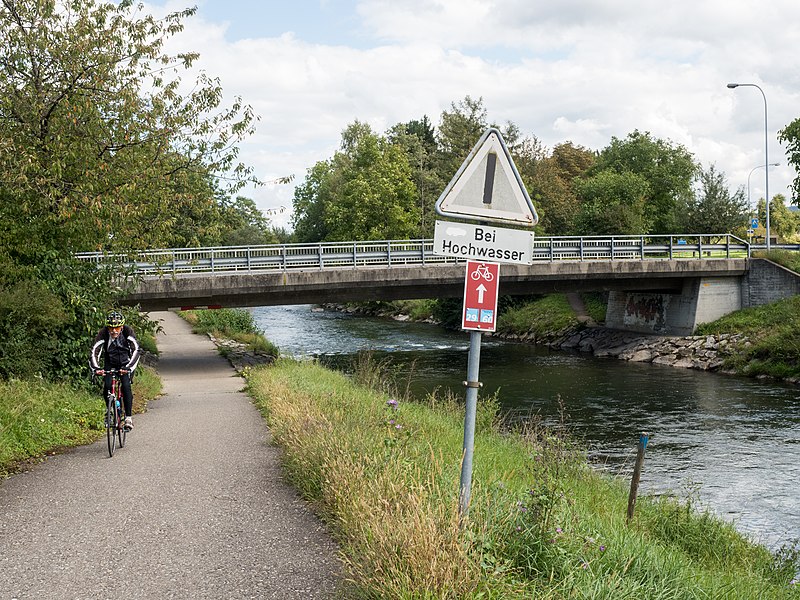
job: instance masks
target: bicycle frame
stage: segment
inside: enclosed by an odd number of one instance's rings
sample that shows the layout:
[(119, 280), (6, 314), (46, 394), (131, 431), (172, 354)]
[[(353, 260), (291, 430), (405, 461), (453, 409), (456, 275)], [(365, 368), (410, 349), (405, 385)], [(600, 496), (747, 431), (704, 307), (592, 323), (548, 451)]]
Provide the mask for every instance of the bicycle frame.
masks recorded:
[(108, 369), (105, 374), (111, 376), (111, 386), (106, 399), (107, 406), (106, 415), (106, 425), (109, 456), (113, 457), (114, 452), (118, 438), (120, 448), (124, 447), (126, 436), (126, 432), (124, 426), (124, 411), (121, 384), (121, 372), (117, 369)]

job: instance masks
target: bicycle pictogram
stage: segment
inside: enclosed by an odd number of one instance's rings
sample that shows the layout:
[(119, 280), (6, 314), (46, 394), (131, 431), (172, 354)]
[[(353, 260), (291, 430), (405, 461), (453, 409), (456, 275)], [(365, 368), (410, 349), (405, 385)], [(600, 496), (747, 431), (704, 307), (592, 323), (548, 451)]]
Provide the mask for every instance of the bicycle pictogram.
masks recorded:
[(491, 282), (494, 277), (490, 271), (487, 265), (481, 264), (477, 266), (475, 271), (471, 272), (470, 276), (472, 280), (476, 281), (482, 278), (487, 282)]

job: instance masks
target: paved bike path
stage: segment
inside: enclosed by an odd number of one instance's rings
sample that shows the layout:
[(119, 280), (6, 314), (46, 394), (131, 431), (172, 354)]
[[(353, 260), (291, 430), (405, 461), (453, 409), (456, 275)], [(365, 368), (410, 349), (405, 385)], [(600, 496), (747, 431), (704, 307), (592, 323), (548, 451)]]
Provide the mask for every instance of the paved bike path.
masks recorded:
[(153, 313), (165, 331), (159, 337), (160, 358), (158, 367), (166, 394), (151, 403), (146, 413), (134, 417), (135, 429), (128, 436), (126, 446), (109, 459), (105, 440), (72, 450), (0, 483), (0, 599), (62, 598), (332, 598), (340, 572), (337, 549), (307, 506), (281, 478), (277, 448), (270, 446), (268, 429), (242, 389), (244, 383), (207, 337), (192, 334), (188, 325), (174, 313)]

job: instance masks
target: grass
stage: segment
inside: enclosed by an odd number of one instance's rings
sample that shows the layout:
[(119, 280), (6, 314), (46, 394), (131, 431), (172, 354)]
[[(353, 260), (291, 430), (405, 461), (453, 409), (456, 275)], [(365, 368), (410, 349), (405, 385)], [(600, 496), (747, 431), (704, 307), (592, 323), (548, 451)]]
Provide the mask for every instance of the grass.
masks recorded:
[[(726, 359), (725, 367), (744, 375), (753, 376), (763, 375), (780, 379), (800, 379), (800, 296), (795, 296), (767, 305), (747, 308), (727, 315), (714, 322), (698, 326), (696, 335), (708, 335), (728, 333), (742, 333), (748, 337), (749, 344), (743, 347), (739, 347)], [(768, 259), (796, 272), (800, 272), (800, 253), (781, 250), (773, 250), (769, 252), (757, 252), (755, 256)]]
[(608, 301), (598, 292), (589, 292), (587, 293), (582, 293), (581, 296), (589, 316), (597, 323), (601, 323), (605, 322)]
[(779, 250), (761, 251), (753, 252), (753, 256), (757, 258), (765, 258), (777, 263), (795, 272), (800, 273), (800, 252), (791, 251), (778, 249)]
[[(470, 516), (461, 523), (457, 511), (464, 410), (456, 399), (431, 396), (418, 403), (371, 388), (311, 363), (283, 360), (268, 368), (255, 369), (248, 374), (248, 389), (270, 424), (274, 441), (282, 447), (286, 474), (303, 496), (312, 502), (339, 542), (352, 586), (348, 598), (682, 598), (800, 598), (800, 586), (790, 583), (798, 566), (796, 547), (776, 556), (742, 538), (732, 526), (675, 499), (640, 497), (633, 522), (626, 524), (627, 484), (589, 470), (583, 455), (562, 433), (533, 424), (519, 431), (502, 433), (494, 425), (492, 402), (483, 403), (476, 433)], [(379, 380), (367, 365), (357, 377), (374, 383)]]
[(577, 324), (576, 316), (564, 294), (551, 294), (521, 305), (509, 308), (499, 316), (497, 328), (498, 333), (504, 334), (513, 333), (519, 334), (526, 333), (532, 333), (537, 336), (544, 336), (558, 332), (566, 328)]
[(747, 308), (730, 314), (715, 321), (698, 327), (696, 334), (703, 335), (729, 333), (743, 333), (749, 338), (749, 346), (740, 347), (726, 359), (726, 367), (745, 375), (754, 376), (765, 375), (777, 378), (800, 378), (800, 296), (795, 296), (767, 305)]
[(231, 339), (245, 345), (249, 351), (278, 357), (280, 353), (278, 347), (264, 337), (257, 327), (251, 313), (243, 309), (217, 309), (213, 310), (180, 311), (179, 315), (191, 324), (195, 333), (204, 334), (211, 334), (217, 337), (223, 337)]
[[(104, 433), (103, 422), (104, 404), (99, 390), (77, 389), (68, 385), (34, 380), (26, 381), (13, 380), (0, 383), (0, 477), (5, 477), (23, 467), (26, 463), (60, 451), (64, 449), (93, 442)], [(143, 412), (148, 401), (161, 393), (161, 383), (156, 373), (146, 367), (140, 367), (134, 380), (134, 413)]]

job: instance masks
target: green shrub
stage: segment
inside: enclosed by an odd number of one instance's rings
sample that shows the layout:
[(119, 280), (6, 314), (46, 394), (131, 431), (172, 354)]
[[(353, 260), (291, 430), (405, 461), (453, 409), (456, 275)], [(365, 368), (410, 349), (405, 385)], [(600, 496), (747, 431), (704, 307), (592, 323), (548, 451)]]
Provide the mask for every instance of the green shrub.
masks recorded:
[(252, 315), (249, 311), (242, 309), (215, 309), (213, 310), (203, 310), (183, 311), (179, 314), (191, 324), (195, 333), (204, 334), (212, 334), (218, 337), (225, 337), (246, 345), (249, 351), (261, 353), (276, 357), (280, 354), (278, 347), (264, 337), (256, 325)]
[(187, 311), (181, 314), (192, 324), (195, 333), (205, 334), (217, 332), (229, 337), (233, 335), (242, 333), (253, 334), (259, 333), (252, 315), (249, 311), (242, 309), (218, 309), (214, 310), (201, 310)]

